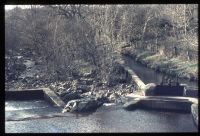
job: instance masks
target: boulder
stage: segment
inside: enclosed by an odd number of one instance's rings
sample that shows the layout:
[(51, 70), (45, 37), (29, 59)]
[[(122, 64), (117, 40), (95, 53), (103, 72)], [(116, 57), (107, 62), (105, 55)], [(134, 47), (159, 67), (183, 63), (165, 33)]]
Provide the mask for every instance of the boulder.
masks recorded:
[(109, 97), (102, 96), (100, 97), (96, 97), (95, 99), (103, 103), (109, 103), (111, 101), (107, 98)]
[(80, 99), (76, 100), (73, 100), (69, 101), (62, 111), (63, 113), (68, 112), (82, 112), (93, 111), (95, 110), (103, 104), (103, 103), (93, 99)]
[(87, 85), (81, 85), (77, 84), (76, 90), (82, 90), (83, 93), (87, 92), (91, 90), (91, 87)]
[(68, 94), (72, 92), (72, 90), (73, 89), (70, 88), (66, 89), (67, 90), (57, 92), (60, 97), (64, 97), (67, 93)]
[(70, 88), (71, 86), (71, 82), (69, 81), (65, 81), (64, 85), (63, 83), (63, 88)]
[(196, 126), (198, 127), (198, 104), (192, 104), (191, 107), (191, 111), (193, 118), (194, 121)]
[(146, 84), (144, 89), (145, 95), (146, 96), (153, 96), (154, 94), (154, 92), (156, 85), (155, 83), (150, 83)]
[(114, 93), (109, 96), (109, 100), (112, 102), (115, 102), (119, 97), (120, 96), (116, 93)]
[(79, 84), (88, 85), (92, 85), (93, 83), (93, 79), (91, 78), (80, 78), (79, 80)]
[(106, 92), (104, 96), (107, 97), (111, 97), (109, 96), (113, 93), (110, 92), (107, 92), (107, 94)]
[(33, 67), (35, 64), (35, 62), (30, 60), (25, 60), (25, 62), (23, 64), (28, 68)]

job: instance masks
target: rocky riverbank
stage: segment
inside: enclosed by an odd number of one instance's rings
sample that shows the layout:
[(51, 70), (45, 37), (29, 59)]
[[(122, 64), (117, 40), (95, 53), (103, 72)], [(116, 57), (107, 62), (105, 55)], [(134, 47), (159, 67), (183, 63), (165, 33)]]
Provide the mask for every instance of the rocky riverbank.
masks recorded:
[(45, 67), (42, 62), (42, 58), (36, 56), (34, 52), (29, 51), (22, 49), (18, 52), (12, 52), (12, 54), (7, 53), (5, 57), (6, 63), (5, 69), (6, 79), (5, 86), (5, 90), (20, 89), (41, 88), (48, 87), (54, 91), (66, 104), (66, 111), (76, 111), (75, 107), (88, 107), (81, 110), (81, 108), (78, 108), (78, 111), (82, 111), (86, 110), (95, 109), (94, 107), (98, 107), (105, 103), (122, 103), (122, 97), (128, 94), (133, 93), (138, 93), (134, 85), (131, 81), (131, 76), (123, 68), (123, 67), (118, 64), (115, 65), (108, 81), (104, 82), (100, 80), (95, 77), (95, 71), (86, 72), (84, 73), (78, 74), (74, 77), (67, 77), (63, 80), (64, 79), (60, 80), (56, 78), (49, 78), (45, 71)]
[(153, 69), (156, 71), (162, 72), (172, 76), (179, 76), (177, 77), (188, 79), (192, 81), (197, 81), (198, 79), (198, 62), (193, 61), (189, 61), (183, 60), (178, 57), (174, 58), (168, 58), (162, 54), (156, 53), (155, 53), (148, 51), (137, 50), (132, 47), (125, 47), (127, 48), (123, 48), (121, 52), (124, 55), (129, 56), (138, 62), (144, 65), (149, 68)]

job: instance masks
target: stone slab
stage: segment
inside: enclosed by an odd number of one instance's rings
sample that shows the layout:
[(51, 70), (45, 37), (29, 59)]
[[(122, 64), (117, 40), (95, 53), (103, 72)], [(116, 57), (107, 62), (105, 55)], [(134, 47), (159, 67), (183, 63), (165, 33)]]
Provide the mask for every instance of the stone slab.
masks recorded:
[(59, 98), (60, 97), (56, 95), (53, 91), (48, 88), (43, 88), (44, 94), (44, 98), (51, 103), (55, 104), (55, 106), (62, 107), (63, 108), (66, 104)]

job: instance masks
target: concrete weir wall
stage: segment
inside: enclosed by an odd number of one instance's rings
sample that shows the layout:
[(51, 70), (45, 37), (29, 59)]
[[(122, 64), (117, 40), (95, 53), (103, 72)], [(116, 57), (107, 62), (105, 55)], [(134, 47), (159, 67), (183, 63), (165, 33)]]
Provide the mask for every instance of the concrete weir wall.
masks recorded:
[(138, 88), (139, 90), (143, 91), (145, 88), (145, 84), (143, 82), (137, 75), (134, 71), (127, 66), (126, 66), (124, 61), (122, 59), (118, 59), (116, 62), (123, 66), (125, 70), (129, 72), (131, 75), (132, 79), (134, 83)]
[(194, 104), (198, 104), (198, 100), (195, 98), (186, 97), (182, 97), (164, 96), (140, 96), (128, 95), (126, 96), (132, 98), (132, 101), (129, 102), (124, 105), (124, 108), (129, 108), (127, 109), (132, 110), (136, 107), (138, 108), (151, 109), (156, 109), (165, 110), (170, 111), (168, 110), (180, 111), (191, 112), (191, 105)]
[(17, 100), (21, 101), (25, 100), (42, 99), (43, 99), (58, 107), (64, 108), (65, 104), (53, 91), (48, 88), (40, 88), (38, 89), (31, 89), (17, 90), (13, 90), (5, 91), (5, 100)]
[(123, 105), (124, 108), (128, 110), (134, 110), (138, 108), (149, 109), (159, 110), (170, 111), (176, 111), (187, 112), (191, 113), (195, 124), (198, 128), (198, 100), (197, 98), (187, 97), (183, 97), (165, 96), (137, 96), (133, 94), (132, 94), (125, 96), (132, 100)]
[(56, 106), (64, 108), (65, 104), (53, 91), (48, 88), (43, 88), (44, 96), (45, 99), (50, 102), (56, 105)]
[[(182, 96), (183, 93), (183, 96), (199, 96), (197, 95), (193, 95), (199, 91), (196, 90), (192, 92), (193, 94), (188, 95), (191, 91), (189, 90), (184, 93), (180, 92), (182, 91), (177, 92), (176, 87), (175, 87), (173, 91), (171, 93), (172, 96), (166, 96), (165, 95), (169, 95), (169, 90), (168, 87), (166, 91), (167, 93), (162, 95), (164, 95), (164, 96), (134, 96), (136, 95), (128, 96), (128, 97), (132, 99), (132, 100), (124, 104), (124, 108), (128, 110), (133, 110), (138, 108), (149, 109), (159, 110), (172, 111), (177, 111), (190, 112), (192, 115), (195, 123), (198, 128), (198, 100), (197, 98), (187, 97), (182, 97), (173, 96), (175, 93), (175, 95), (180, 94), (178, 95)], [(130, 73), (133, 81), (134, 83), (143, 94), (145, 94), (146, 85), (143, 82), (137, 75), (135, 72), (125, 65), (124, 61), (120, 59), (116, 61), (125, 68), (124, 69)], [(157, 92), (158, 94), (161, 92)]]
[(44, 94), (42, 89), (26, 89), (22, 90), (13, 90), (5, 91), (5, 99), (8, 100), (27, 100), (40, 99), (44, 99)]

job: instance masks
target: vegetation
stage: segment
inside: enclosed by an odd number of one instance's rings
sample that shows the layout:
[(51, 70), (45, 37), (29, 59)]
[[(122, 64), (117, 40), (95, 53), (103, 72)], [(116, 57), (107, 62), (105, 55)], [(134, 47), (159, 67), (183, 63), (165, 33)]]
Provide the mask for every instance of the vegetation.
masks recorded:
[[(197, 50), (198, 46), (198, 21), (197, 17), (198, 5), (192, 4), (184, 4), (148, 5), (56, 5), (47, 5), (45, 6), (33, 5), (26, 9), (22, 9), (18, 7), (5, 12), (5, 38), (6, 56), (15, 52), (20, 52), (21, 49), (35, 53), (33, 57), (44, 64), (43, 73), (47, 73), (45, 79), (55, 78), (58, 79), (66, 79), (69, 77), (75, 77), (81, 73), (95, 73), (95, 80), (99, 80), (103, 82), (108, 82), (115, 65), (115, 59), (120, 58), (121, 46), (129, 46), (129, 48), (124, 47), (122, 52), (133, 56), (150, 67), (166, 72), (170, 74), (175, 74), (181, 77), (193, 77), (197, 80), (197, 58), (198, 54)], [(11, 71), (8, 65), (12, 63), (6, 60), (6, 78), (10, 77), (9, 71)], [(19, 74), (15, 77), (18, 78)]]

